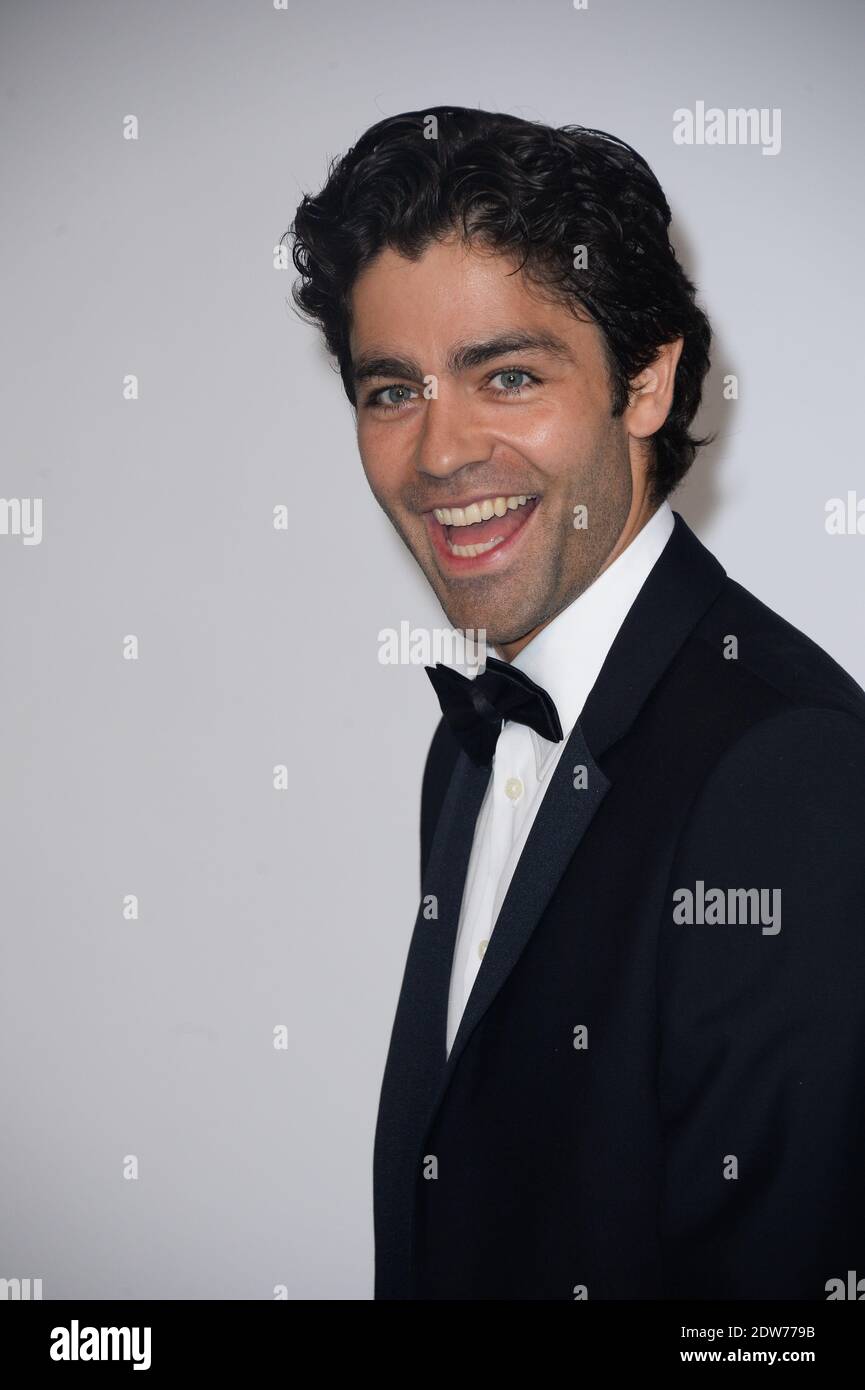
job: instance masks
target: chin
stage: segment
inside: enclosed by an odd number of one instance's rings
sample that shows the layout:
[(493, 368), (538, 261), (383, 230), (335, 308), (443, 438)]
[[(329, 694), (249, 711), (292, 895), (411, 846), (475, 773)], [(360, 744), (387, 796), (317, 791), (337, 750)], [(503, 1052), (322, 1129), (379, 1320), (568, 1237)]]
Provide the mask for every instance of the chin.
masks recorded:
[(486, 647), (491, 655), (495, 655), (491, 648), (518, 641), (537, 625), (530, 622), (525, 625), (515, 623), (513, 613), (505, 619), (480, 612), (458, 612), (443, 606), (449, 625), (456, 630), (476, 634), (483, 633)]

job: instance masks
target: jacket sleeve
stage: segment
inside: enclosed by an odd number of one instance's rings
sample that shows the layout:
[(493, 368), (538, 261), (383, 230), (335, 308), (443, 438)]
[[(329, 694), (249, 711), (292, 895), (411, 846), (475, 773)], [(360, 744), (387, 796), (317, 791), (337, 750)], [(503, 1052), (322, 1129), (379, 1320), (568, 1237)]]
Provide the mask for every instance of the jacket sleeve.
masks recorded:
[[(825, 1300), (828, 1281), (865, 1273), (865, 724), (837, 710), (794, 709), (757, 724), (724, 754), (693, 804), (672, 865), (658, 949), (659, 1080), (665, 1159), (659, 1221), (667, 1297)], [(732, 890), (761, 889), (759, 912), (750, 900)], [(698, 922), (701, 894), (706, 921)]]

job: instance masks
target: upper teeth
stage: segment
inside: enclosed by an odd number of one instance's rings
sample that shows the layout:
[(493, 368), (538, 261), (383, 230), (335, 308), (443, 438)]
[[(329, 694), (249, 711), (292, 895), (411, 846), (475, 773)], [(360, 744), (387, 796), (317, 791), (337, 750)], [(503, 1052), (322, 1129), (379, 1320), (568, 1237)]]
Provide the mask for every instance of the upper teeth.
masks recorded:
[(508, 497), (500, 496), (487, 498), (478, 503), (473, 503), (465, 508), (442, 508), (434, 509), (434, 515), (437, 521), (446, 526), (466, 526), (490, 519), (494, 516), (502, 517), (508, 509), (514, 509), (533, 499), (537, 495), (513, 495)]

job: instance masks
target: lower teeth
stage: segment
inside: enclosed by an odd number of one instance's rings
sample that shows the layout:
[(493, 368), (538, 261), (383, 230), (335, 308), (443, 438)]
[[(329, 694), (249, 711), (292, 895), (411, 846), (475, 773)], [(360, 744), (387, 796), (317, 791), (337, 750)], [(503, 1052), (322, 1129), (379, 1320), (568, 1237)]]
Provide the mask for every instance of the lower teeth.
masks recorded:
[(500, 536), (485, 543), (465, 546), (455, 545), (448, 541), (451, 552), (458, 556), (474, 557), (491, 549), (501, 543), (504, 538)]

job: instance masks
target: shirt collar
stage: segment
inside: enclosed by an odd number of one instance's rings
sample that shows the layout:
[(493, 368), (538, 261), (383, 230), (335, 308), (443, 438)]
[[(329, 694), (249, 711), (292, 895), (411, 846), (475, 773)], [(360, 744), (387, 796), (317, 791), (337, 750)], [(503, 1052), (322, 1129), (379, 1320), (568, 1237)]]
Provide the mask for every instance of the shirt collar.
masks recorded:
[[(518, 653), (511, 663), (548, 692), (556, 705), (565, 741), (575, 725), (625, 617), (662, 552), (674, 528), (674, 512), (665, 500), (614, 562), (597, 577), (594, 582), (553, 619)], [(539, 779), (547, 771), (554, 751), (562, 747), (531, 731)]]

